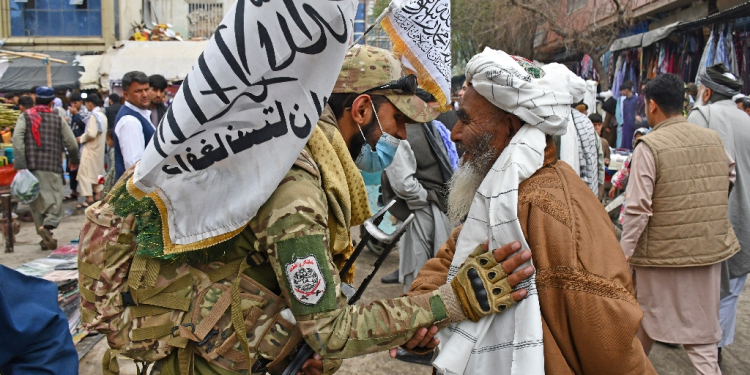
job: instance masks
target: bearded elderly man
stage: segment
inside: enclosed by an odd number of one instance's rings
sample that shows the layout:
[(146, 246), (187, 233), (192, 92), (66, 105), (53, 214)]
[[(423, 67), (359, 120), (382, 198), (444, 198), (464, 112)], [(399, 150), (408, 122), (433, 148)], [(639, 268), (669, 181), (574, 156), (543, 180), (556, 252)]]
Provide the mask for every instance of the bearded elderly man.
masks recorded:
[(728, 209), (729, 220), (733, 228), (740, 246), (740, 251), (725, 262), (723, 269), (722, 295), (719, 312), (722, 337), (718, 344), (719, 349), (732, 343), (734, 338), (738, 298), (744, 287), (750, 268), (750, 223), (747, 219), (750, 214), (750, 141), (750, 118), (741, 110), (736, 107), (732, 99), (742, 88), (742, 80), (735, 77), (721, 64), (707, 68), (699, 77), (700, 81), (699, 91), (695, 106), (688, 116), (688, 122), (713, 130), (718, 133), (728, 155), (735, 161), (736, 175), (735, 185), (729, 196)]
[[(532, 256), (529, 252), (523, 252), (498, 265), (511, 252), (512, 244), (491, 253), (482, 249), (460, 269), (461, 276), (452, 284), (419, 296), (406, 296), (350, 306), (341, 288), (341, 282), (352, 282), (353, 270), (340, 279), (339, 270), (353, 250), (349, 228), (360, 225), (370, 214), (363, 180), (358, 169), (374, 172), (381, 171), (390, 164), (400, 140), (406, 139), (406, 123), (426, 122), (434, 118), (434, 112), (415, 95), (416, 77), (404, 74), (401, 64), (388, 50), (358, 45), (349, 49), (330, 98), (307, 144), (290, 171), (236, 240), (235, 248), (229, 251), (222, 262), (227, 263), (248, 255), (269, 254), (267, 260), (250, 269), (253, 279), (273, 293), (284, 297), (280, 305), (288, 306), (292, 314), (279, 316), (280, 321), (295, 321), (301, 336), (325, 362), (310, 360), (301, 369), (305, 375), (334, 372), (344, 358), (395, 348), (404, 343), (407, 349), (433, 347), (438, 343), (433, 337), (439, 328), (455, 322), (497, 313), (526, 296), (527, 291), (520, 287), (514, 292), (511, 288), (534, 272), (528, 265), (518, 272), (510, 273)], [(293, 336), (281, 331), (274, 338), (273, 349), (258, 346), (257, 357), (275, 361), (266, 364), (270, 373), (279, 373), (291, 352)], [(194, 359), (197, 374), (222, 374), (247, 373), (248, 362), (233, 360), (224, 368), (195, 354)], [(172, 375), (179, 368), (178, 353), (174, 354), (157, 363), (158, 375)], [(305, 258), (304, 273), (292, 274), (289, 265), (295, 262)], [(252, 368), (252, 374), (266, 372), (260, 360)], [(261, 318), (247, 332), (256, 332), (264, 324)], [(305, 285), (311, 274), (320, 281), (317, 285)], [(486, 291), (491, 287), (503, 291), (489, 295)]]
[(467, 64), (468, 87), (460, 105), (459, 119), (451, 138), (466, 150), (461, 166), (450, 182), (449, 217), (464, 224), (455, 229), (436, 257), (427, 262), (412, 285), (409, 295), (428, 293), (455, 279), (456, 270), (476, 242), (489, 239), (490, 246), (512, 240), (518, 241), (523, 249), (532, 249), (536, 275), (520, 285), (528, 290), (528, 297), (500, 315), (485, 317), (479, 323), (463, 322), (439, 332), (440, 352), (433, 364), (441, 374), (651, 374), (655, 372), (635, 335), (643, 315), (636, 301), (628, 267), (623, 257), (610, 220), (595, 196), (572, 168), (557, 159), (552, 136), (564, 133), (570, 117), (569, 71), (557, 63), (539, 69), (520, 59), (514, 59), (503, 52), (486, 49)]

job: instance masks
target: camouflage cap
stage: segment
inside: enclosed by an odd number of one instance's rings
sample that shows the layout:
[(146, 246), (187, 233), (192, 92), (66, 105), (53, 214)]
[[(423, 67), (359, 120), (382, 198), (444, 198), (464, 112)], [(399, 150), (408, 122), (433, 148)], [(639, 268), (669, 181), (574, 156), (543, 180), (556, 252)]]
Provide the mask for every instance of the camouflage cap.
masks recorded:
[[(372, 46), (362, 45), (354, 45), (348, 51), (332, 93), (362, 93), (368, 90), (397, 80), (406, 75), (401, 63), (390, 51)], [(397, 93), (392, 90), (371, 91), (370, 94), (385, 96), (388, 100), (414, 123), (428, 122), (436, 118), (439, 113), (415, 95)]]

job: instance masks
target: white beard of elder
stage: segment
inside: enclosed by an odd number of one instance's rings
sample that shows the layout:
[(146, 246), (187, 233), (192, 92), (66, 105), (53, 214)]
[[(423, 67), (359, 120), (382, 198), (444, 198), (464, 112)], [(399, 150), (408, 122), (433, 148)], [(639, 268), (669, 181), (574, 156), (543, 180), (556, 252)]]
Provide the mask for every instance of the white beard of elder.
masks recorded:
[(479, 141), (474, 151), (477, 156), (475, 159), (468, 160), (464, 159), (449, 181), (448, 216), (453, 226), (458, 226), (468, 214), (474, 197), (480, 185), (497, 157), (489, 145), (493, 139), (492, 134), (485, 134)]
[[(470, 139), (460, 139), (466, 148), (461, 167), (450, 181), (449, 216), (455, 223), (465, 218), (447, 280), (449, 284), (461, 265), (479, 244), (489, 241), (490, 249), (515, 241), (521, 242), (521, 251), (528, 249), (517, 215), (519, 184), (533, 175), (543, 165), (546, 135), (561, 135), (566, 132), (573, 100), (570, 90), (570, 71), (560, 64), (549, 64), (543, 68), (543, 78), (534, 78), (510, 56), (503, 52), (487, 48), (467, 64), (466, 75), (470, 88), (505, 114), (492, 117), (507, 130), (509, 120), (519, 126), (499, 137), (472, 134)], [(484, 317), (477, 322), (466, 321), (452, 325), (438, 333), (440, 353), (432, 364), (441, 374), (544, 374), (544, 358), (542, 320), (535, 279), (533, 274), (528, 280), (517, 285), (515, 289), (527, 289), (527, 298), (510, 307), (504, 313)], [(471, 123), (471, 114), (466, 115), (460, 111), (458, 123), (452, 132), (459, 133), (464, 125)], [(530, 266), (529, 261), (517, 269)], [(469, 107), (462, 104), (461, 108), (467, 111)]]

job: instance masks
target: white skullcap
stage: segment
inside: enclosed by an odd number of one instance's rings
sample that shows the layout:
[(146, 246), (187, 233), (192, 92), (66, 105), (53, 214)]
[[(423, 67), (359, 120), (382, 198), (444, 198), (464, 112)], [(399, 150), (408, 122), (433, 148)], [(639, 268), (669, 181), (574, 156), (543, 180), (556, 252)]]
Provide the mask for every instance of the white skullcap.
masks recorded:
[(570, 105), (575, 102), (570, 87), (571, 72), (563, 65), (554, 63), (543, 66), (544, 76), (538, 79), (533, 77), (509, 55), (503, 51), (486, 48), (483, 52), (473, 57), (466, 66), (466, 78), (477, 92), (500, 109), (515, 115), (528, 124), (538, 128), (547, 134), (561, 135), (565, 134), (571, 109)]
[(577, 103), (583, 100), (584, 96), (586, 93), (586, 84), (585, 80), (575, 74), (566, 68), (569, 73), (570, 84), (570, 93), (573, 97), (573, 102)]

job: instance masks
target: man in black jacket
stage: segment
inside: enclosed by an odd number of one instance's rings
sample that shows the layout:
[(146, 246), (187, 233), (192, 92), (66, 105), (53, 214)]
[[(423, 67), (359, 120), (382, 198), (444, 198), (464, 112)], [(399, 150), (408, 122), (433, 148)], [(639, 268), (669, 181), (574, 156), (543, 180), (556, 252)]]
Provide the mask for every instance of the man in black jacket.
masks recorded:
[(109, 127), (114, 127), (116, 116), (122, 105), (121, 106), (120, 100), (121, 100), (119, 95), (114, 93), (109, 95), (108, 99), (109, 105), (105, 110), (105, 114), (107, 118), (107, 122)]
[(166, 113), (168, 108), (166, 102), (166, 90), (168, 86), (168, 83), (164, 76), (156, 74), (149, 76), (149, 83), (150, 89), (149, 93), (151, 100), (149, 108), (151, 112), (151, 121), (156, 127), (160, 122), (162, 118)]

